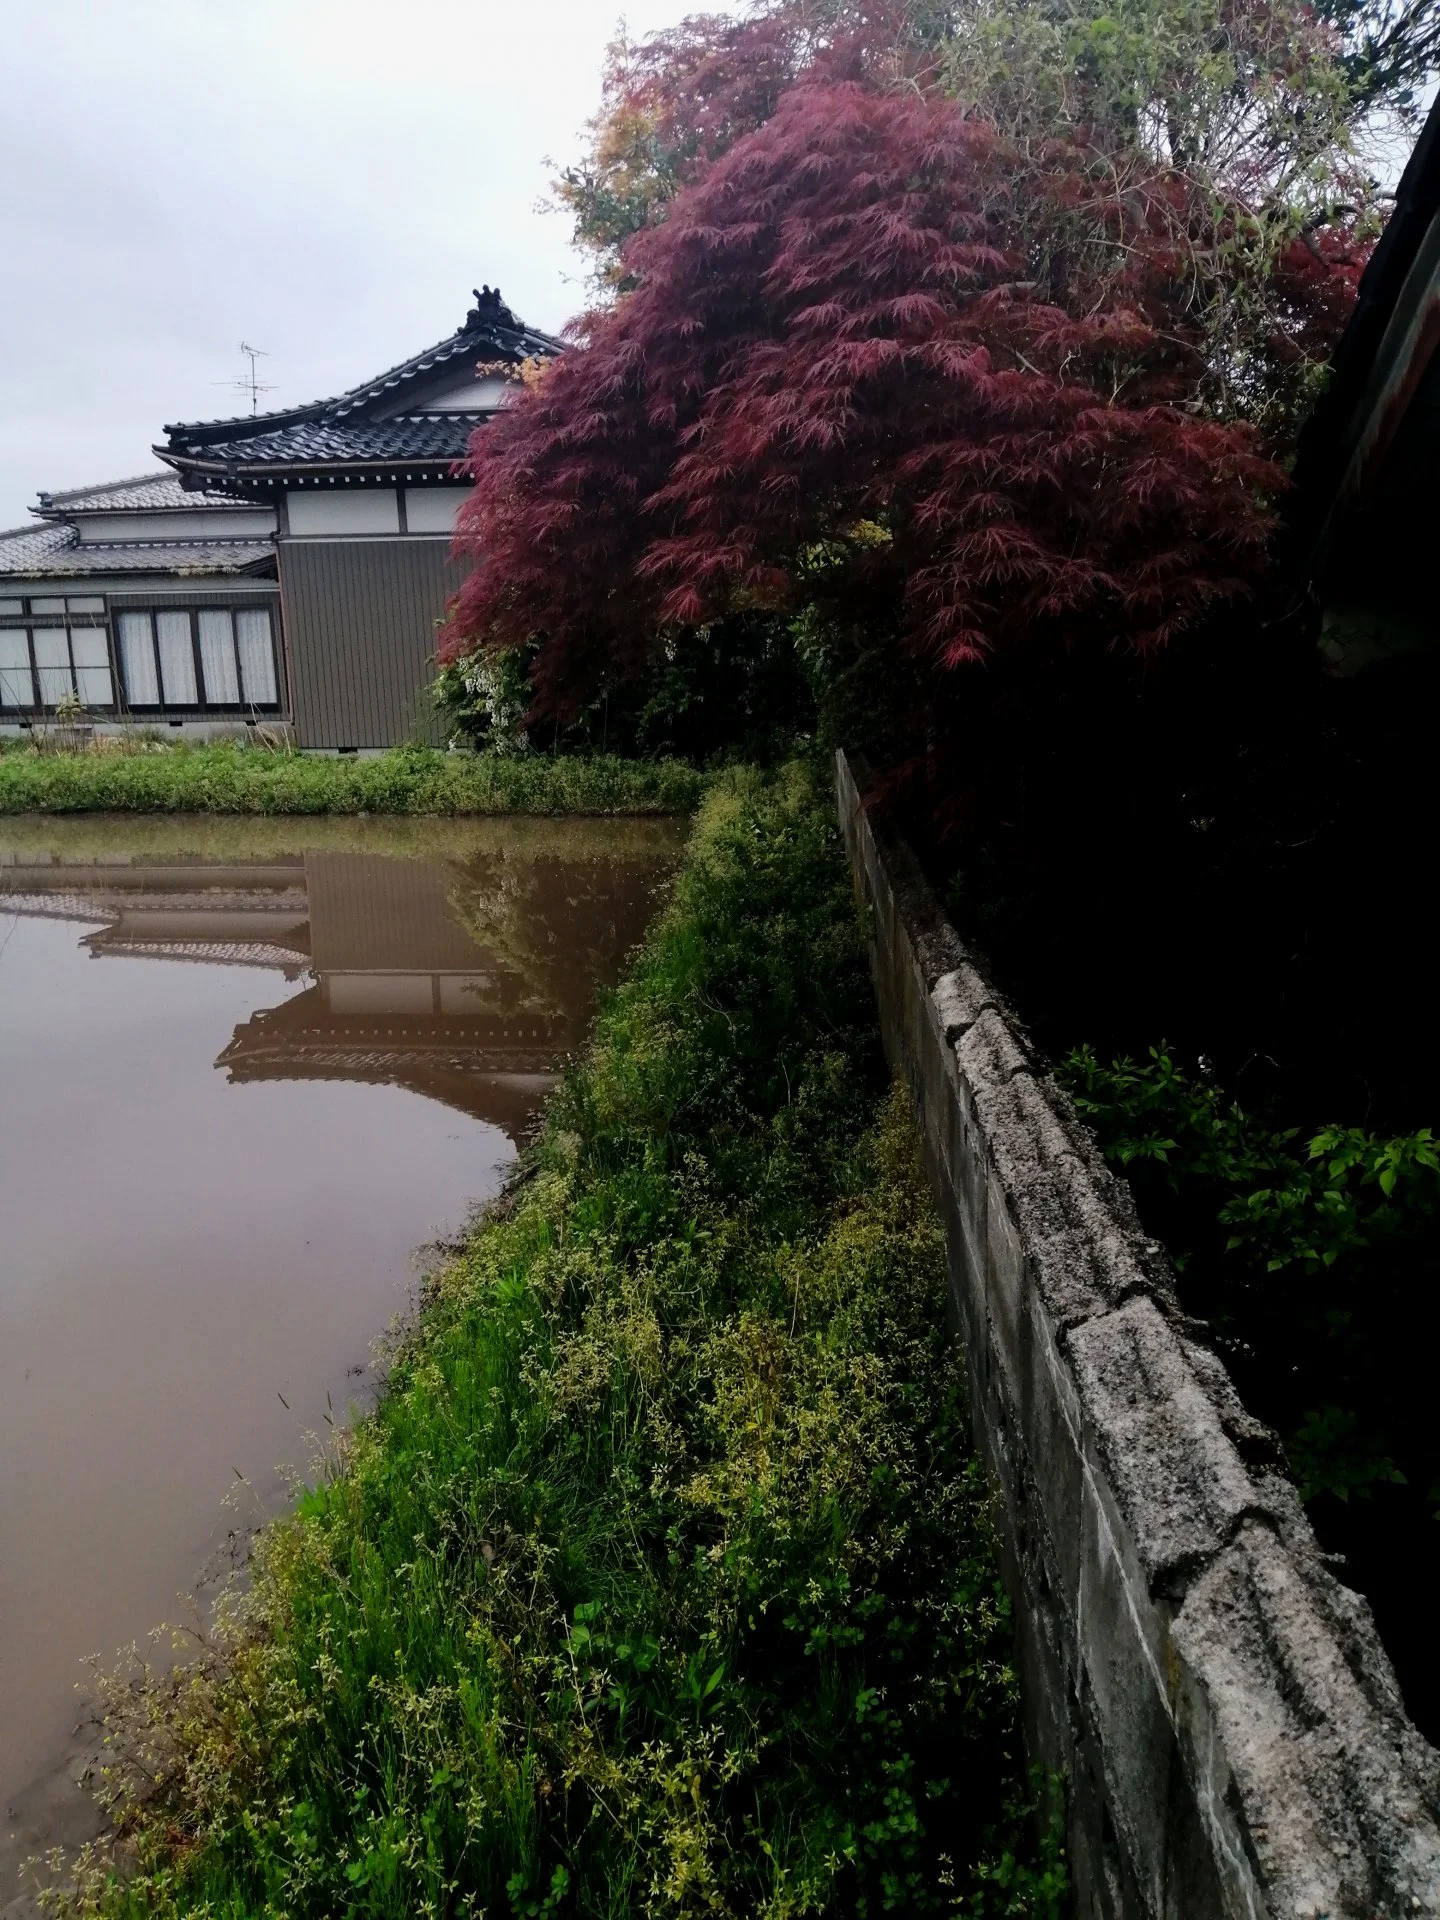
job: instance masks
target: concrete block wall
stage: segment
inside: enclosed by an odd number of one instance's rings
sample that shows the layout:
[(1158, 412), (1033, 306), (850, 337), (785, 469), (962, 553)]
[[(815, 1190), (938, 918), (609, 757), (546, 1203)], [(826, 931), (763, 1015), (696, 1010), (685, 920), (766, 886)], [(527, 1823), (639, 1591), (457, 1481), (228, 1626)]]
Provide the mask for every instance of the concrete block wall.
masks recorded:
[(1032, 1756), (1066, 1777), (1077, 1910), (1081, 1916), (1356, 1916), (1440, 1914), (1440, 1757), (1409, 1722), (1365, 1603), (1328, 1571), (1269, 1432), (1243, 1410), (1223, 1367), (1184, 1318), (1163, 1249), (1143, 1234), (1126, 1184), (1114, 1177), (1009, 1009), (942, 913), (910, 850), (861, 804), (865, 773), (840, 754), (836, 763), (838, 810), (858, 890), (869, 910), (873, 972), (888, 1056), (913, 1093), (931, 1182), (945, 1222), (954, 1305), (966, 1349), (975, 1435), (1002, 1497), (1006, 1569), (1017, 1621), (1022, 1692)]

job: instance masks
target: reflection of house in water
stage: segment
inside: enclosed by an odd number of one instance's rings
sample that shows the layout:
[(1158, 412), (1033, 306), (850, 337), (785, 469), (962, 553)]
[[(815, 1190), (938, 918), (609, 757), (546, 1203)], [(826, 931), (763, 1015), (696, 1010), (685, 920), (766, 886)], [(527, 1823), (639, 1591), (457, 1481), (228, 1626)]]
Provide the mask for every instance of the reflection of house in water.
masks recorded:
[(233, 1082), (325, 1078), (400, 1084), (516, 1134), (525, 1127), (564, 1054), (583, 1043), (596, 992), (645, 923), (653, 866), (623, 861), (529, 860), (455, 863), (339, 851), (311, 851), (259, 861), (0, 861), (0, 879), (9, 909), (106, 923), (82, 941), (95, 957), (132, 956), (272, 968), (303, 988), (240, 1024), (217, 1060)]
[(572, 1007), (547, 1014), (525, 1010), (524, 981), (496, 962), (460, 923), (449, 901), (457, 873), (443, 864), (350, 853), (314, 852), (305, 855), (313, 981), (303, 992), (241, 1025), (220, 1058), (234, 1080), (274, 1078), (351, 1078), (402, 1084), (514, 1131), (530, 1117), (538, 1095), (552, 1084), (557, 1059), (582, 1040), (596, 984), (591, 978), (576, 978)]

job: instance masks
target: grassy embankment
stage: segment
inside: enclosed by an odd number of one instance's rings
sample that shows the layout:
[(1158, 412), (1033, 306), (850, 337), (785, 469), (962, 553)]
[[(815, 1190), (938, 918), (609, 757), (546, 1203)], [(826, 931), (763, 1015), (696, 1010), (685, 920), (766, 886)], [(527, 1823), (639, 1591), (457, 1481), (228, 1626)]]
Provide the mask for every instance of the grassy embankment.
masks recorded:
[(332, 1470), (260, 1541), (250, 1590), (181, 1679), (116, 1684), (114, 1781), (140, 1863), (139, 1877), (95, 1892), (109, 1913), (590, 1915), (1054, 1914), (1064, 1878), (1051, 1840), (1038, 1866), (1025, 1838), (1009, 1625), (945, 1318), (943, 1253), (904, 1099), (888, 1096), (855, 912), (824, 787), (794, 767), (774, 778), (728, 774), (703, 806), (673, 899), (551, 1106), (524, 1179), (434, 1281), (376, 1412), (356, 1426)]
[(170, 811), (260, 814), (605, 814), (675, 812), (693, 809), (706, 785), (704, 777), (682, 762), (626, 760), (615, 756), (477, 755), (404, 747), (374, 758), (319, 756), (230, 745), (161, 747), (154, 750), (41, 754), (29, 749), (0, 753), (0, 812)]

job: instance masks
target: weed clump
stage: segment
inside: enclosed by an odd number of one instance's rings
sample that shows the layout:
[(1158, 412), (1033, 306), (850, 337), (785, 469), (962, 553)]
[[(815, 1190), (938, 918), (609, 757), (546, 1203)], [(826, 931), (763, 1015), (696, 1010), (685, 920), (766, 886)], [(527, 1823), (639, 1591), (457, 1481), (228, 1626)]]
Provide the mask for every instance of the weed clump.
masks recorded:
[(106, 1911), (231, 1914), (749, 1915), (1057, 1912), (1065, 1879), (1056, 1839), (1028, 1846), (1007, 1613), (946, 1321), (943, 1249), (904, 1100), (887, 1094), (857, 919), (826, 797), (803, 769), (726, 775), (703, 808), (673, 900), (554, 1101), (522, 1182), (439, 1275), (376, 1412), (356, 1426), (341, 1463), (261, 1540), (248, 1594), (231, 1602), (203, 1656), (178, 1673), (115, 1692), (111, 1790), (139, 1867), (84, 1896)]

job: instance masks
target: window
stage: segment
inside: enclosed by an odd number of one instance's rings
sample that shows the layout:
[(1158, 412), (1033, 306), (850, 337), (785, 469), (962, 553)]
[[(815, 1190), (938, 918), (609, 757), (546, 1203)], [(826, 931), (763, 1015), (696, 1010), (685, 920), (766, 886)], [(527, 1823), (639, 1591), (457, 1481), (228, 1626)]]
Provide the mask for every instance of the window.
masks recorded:
[(155, 614), (155, 627), (163, 701), (166, 706), (193, 706), (199, 704), (195, 658), (191, 632), (191, 618), (189, 612), (166, 611)]
[(114, 696), (107, 635), (104, 629), (99, 627), (81, 628), (70, 629), (70, 646), (77, 692), (82, 703), (89, 708), (114, 706)]
[(119, 655), (122, 681), (130, 707), (159, 705), (159, 685), (156, 669), (150, 614), (125, 611), (118, 616)]
[(235, 616), (236, 640), (244, 698), (247, 703), (259, 706), (278, 704), (275, 662), (269, 611), (264, 608), (239, 609)]
[(30, 634), (39, 685), (41, 705), (54, 707), (63, 698), (75, 692), (71, 669), (67, 631), (63, 626), (56, 628), (33, 628)]
[(213, 709), (273, 708), (278, 705), (278, 682), (271, 615), (268, 607), (206, 607), (194, 609), (157, 609), (124, 611), (117, 618), (118, 649), (122, 684), (128, 706), (133, 709), (162, 706)]
[(228, 609), (208, 609), (198, 612), (197, 619), (202, 669), (207, 701), (212, 704), (234, 705), (239, 703), (239, 688), (235, 655), (232, 615)]
[[(102, 623), (68, 624), (65, 620), (65, 602), (52, 599), (31, 600), (31, 623), (0, 625), (0, 708), (17, 711), (56, 707), (62, 699), (77, 694), (83, 705), (94, 710), (114, 707), (114, 692), (107, 633)], [(46, 609), (57, 609), (60, 618), (46, 617)]]
[(119, 703), (132, 710), (246, 711), (280, 706), (276, 637), (269, 605), (132, 608), (116, 613), (114, 656), (104, 619), (105, 599), (97, 596), (46, 596), (0, 600), (0, 709), (13, 713), (51, 709), (71, 695), (92, 711), (113, 710)]
[(27, 709), (34, 706), (34, 686), (30, 660), (28, 631), (23, 628), (0, 628), (0, 708)]

